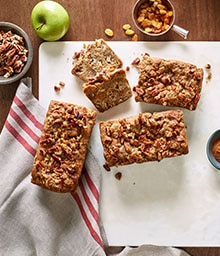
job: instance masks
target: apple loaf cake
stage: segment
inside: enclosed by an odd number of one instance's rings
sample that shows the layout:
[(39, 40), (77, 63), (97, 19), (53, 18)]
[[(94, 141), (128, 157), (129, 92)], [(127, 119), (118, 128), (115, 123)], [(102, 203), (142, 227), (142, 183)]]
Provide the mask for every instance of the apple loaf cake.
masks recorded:
[(92, 102), (99, 112), (103, 112), (129, 99), (132, 95), (131, 89), (128, 80), (127, 80), (125, 71), (122, 69), (116, 69), (115, 71), (111, 72), (100, 73), (95, 77), (88, 80), (83, 86), (83, 91), (85, 94)]
[(99, 73), (102, 73), (104, 69), (105, 70), (109, 70), (111, 71), (117, 68), (121, 68), (122, 66), (122, 61), (103, 39), (96, 39), (95, 41), (87, 45), (84, 44), (83, 48), (80, 52), (76, 53), (73, 57), (73, 63), (72, 74), (84, 81), (88, 81), (89, 78), (95, 76)]
[(136, 163), (141, 163), (151, 161), (159, 161), (165, 158), (179, 156), (188, 153), (188, 144), (184, 120), (183, 111), (179, 109), (177, 110), (170, 110), (152, 113), (141, 113), (135, 116), (100, 122), (99, 126), (100, 130), (100, 135), (103, 147), (105, 160), (106, 160), (105, 167), (106, 169), (114, 166), (126, 165)]
[(203, 74), (203, 69), (196, 66), (192, 64), (181, 61), (173, 60), (167, 60), (160, 58), (153, 58), (148, 55), (150, 54), (143, 54), (142, 59), (138, 58), (132, 63), (137, 67), (139, 74), (138, 84), (132, 89), (135, 93), (135, 102), (142, 102), (158, 104), (165, 106), (179, 107), (188, 109), (189, 110), (195, 110), (199, 101), (202, 88)]
[(76, 105), (52, 100), (50, 103), (45, 120), (42, 134), (40, 138), (38, 148), (34, 160), (32, 171), (32, 177), (31, 182), (49, 190), (62, 193), (69, 192), (73, 192), (76, 190), (85, 159), (88, 145), (92, 130), (96, 120), (96, 111), (85, 108), (85, 107)]

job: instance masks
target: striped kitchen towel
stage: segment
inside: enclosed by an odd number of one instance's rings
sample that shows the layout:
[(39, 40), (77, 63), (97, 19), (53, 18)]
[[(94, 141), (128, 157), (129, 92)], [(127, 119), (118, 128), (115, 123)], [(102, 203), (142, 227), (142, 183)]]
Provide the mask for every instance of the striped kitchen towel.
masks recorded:
[(40, 255), (44, 256), (65, 255), (105, 255), (103, 247), (103, 239), (101, 236), (99, 225), (99, 211), (98, 213), (100, 170), (92, 154), (88, 152), (83, 174), (76, 194), (64, 194), (52, 193), (32, 184), (30, 173), (34, 157), (45, 118), (46, 110), (41, 107), (38, 102), (33, 96), (29, 87), (31, 80), (26, 78), (19, 86), (13, 101), (11, 108), (0, 137), (0, 189), (1, 193), (0, 198), (0, 255)]
[(90, 151), (88, 151), (83, 171), (76, 194), (61, 194), (48, 191), (31, 183), (31, 171), (33, 160), (41, 133), (46, 112), (40, 105), (37, 99), (33, 97), (31, 90), (31, 79), (28, 78), (21, 81), (15, 96), (7, 119), (0, 136), (0, 238), (0, 256), (24, 256), (28, 255), (47, 256), (76, 256), (129, 255), (167, 255), (184, 256), (189, 255), (182, 251), (170, 247), (144, 246), (134, 249), (128, 247), (124, 248), (109, 248), (107, 242), (102, 224), (99, 215), (99, 198), (101, 169), (96, 160)]

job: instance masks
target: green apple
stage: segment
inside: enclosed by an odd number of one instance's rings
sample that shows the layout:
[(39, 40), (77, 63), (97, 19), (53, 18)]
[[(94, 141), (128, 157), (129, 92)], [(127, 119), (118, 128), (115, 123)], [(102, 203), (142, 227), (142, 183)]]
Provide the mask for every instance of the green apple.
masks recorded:
[(50, 0), (43, 0), (36, 4), (33, 9), (31, 13), (31, 23), (34, 30), (38, 36), (42, 39), (46, 41), (56, 41), (60, 39), (67, 33), (69, 26), (69, 17), (68, 13), (62, 5), (54, 1)]

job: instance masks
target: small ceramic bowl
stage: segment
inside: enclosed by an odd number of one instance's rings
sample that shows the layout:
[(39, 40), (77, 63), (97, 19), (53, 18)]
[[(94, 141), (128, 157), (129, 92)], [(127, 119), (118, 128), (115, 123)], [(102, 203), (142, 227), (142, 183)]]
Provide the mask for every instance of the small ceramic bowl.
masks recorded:
[[(10, 76), (7, 78), (6, 78), (2, 75), (0, 75), (0, 85), (10, 84), (15, 82), (22, 78), (27, 72), (29, 69), (32, 63), (33, 57), (33, 50), (31, 42), (28, 36), (24, 30), (18, 26), (12, 23), (6, 22), (0, 22), (0, 31), (2, 31), (6, 32), (10, 31), (14, 34), (16, 34), (22, 37), (23, 37), (24, 43), (25, 48), (28, 50), (27, 56), (27, 60), (24, 65), (20, 73), (15, 73)], [(1, 40), (0, 42), (0, 47), (1, 45)]]
[(220, 161), (219, 163), (213, 155), (212, 149), (214, 144), (217, 140), (220, 140), (220, 129), (212, 133), (208, 140), (207, 144), (206, 149), (207, 156), (210, 162), (216, 169), (220, 170)]
[[(182, 37), (182, 38), (186, 39), (188, 35), (189, 31), (182, 28), (174, 24), (175, 20), (175, 9), (171, 2), (168, 0), (162, 0), (162, 4), (167, 7), (167, 11), (171, 11), (172, 13), (172, 17), (170, 17), (169, 27), (163, 31), (157, 33), (149, 32), (146, 31), (137, 20), (138, 18), (140, 7), (149, 2), (149, 0), (138, 0), (135, 4), (132, 11), (132, 18), (135, 25), (138, 29), (140, 31), (145, 34), (149, 36), (154, 36), (152, 37), (160, 36), (165, 34), (169, 31), (172, 30)], [(155, 2), (151, 4), (158, 3)], [(157, 5), (162, 5), (160, 4), (159, 4)]]

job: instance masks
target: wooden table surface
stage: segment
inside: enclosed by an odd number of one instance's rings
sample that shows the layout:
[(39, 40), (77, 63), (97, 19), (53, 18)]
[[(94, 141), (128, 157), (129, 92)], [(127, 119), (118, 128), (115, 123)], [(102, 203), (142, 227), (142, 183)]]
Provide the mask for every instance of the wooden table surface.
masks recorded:
[[(128, 41), (132, 39), (125, 35), (122, 29), (123, 24), (130, 23), (134, 29), (131, 15), (132, 7), (136, 0), (113, 0), (109, 1), (99, 0), (58, 0), (68, 11), (70, 16), (70, 27), (68, 32), (62, 40), (74, 41), (81, 40), (79, 41), (93, 40), (100, 38), (109, 39), (104, 33), (105, 28), (109, 27), (113, 29), (114, 33), (114, 37), (109, 40), (124, 41)], [(193, 0), (189, 1), (179, 0), (171, 0), (176, 10), (176, 17), (175, 24), (187, 29), (190, 31), (187, 41), (220, 41), (220, 0)], [(31, 39), (34, 50), (34, 56), (33, 63), (27, 75), (33, 78), (33, 93), (38, 98), (38, 48), (42, 41), (35, 34), (31, 26), (30, 20), (31, 10), (39, 0), (1, 0), (0, 17), (1, 21), (6, 21), (15, 23), (23, 28), (27, 32)], [(18, 83), (0, 86), (0, 131), (1, 131), (10, 108), (18, 84)], [(220, 256), (220, 248), (200, 247), (182, 248), (193, 256)], [(136, 30), (140, 40), (178, 41), (185, 40), (181, 38), (172, 31), (163, 36), (153, 39), (140, 33)]]

